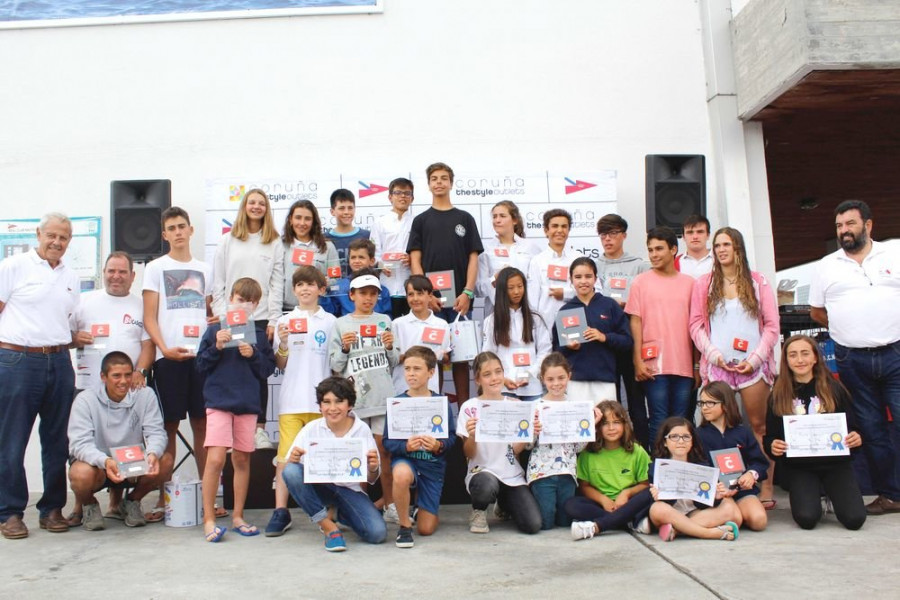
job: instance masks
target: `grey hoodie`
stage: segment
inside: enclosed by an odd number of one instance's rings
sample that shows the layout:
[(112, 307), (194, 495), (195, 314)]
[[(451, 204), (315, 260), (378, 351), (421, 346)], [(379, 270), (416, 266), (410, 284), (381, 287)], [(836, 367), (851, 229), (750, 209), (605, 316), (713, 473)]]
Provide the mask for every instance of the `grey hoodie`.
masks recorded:
[[(625, 253), (620, 257), (613, 260), (602, 255), (595, 260), (598, 268), (598, 278), (602, 284), (602, 294), (615, 300), (621, 304), (627, 301), (631, 284), (636, 276), (650, 269), (649, 263), (638, 257)], [(615, 279), (618, 286), (624, 284), (624, 288), (611, 285)]]
[(146, 387), (129, 392), (120, 402), (114, 402), (109, 399), (105, 386), (101, 385), (83, 391), (75, 398), (70, 414), (68, 426), (69, 452), (71, 457), (105, 470), (106, 459), (110, 457), (110, 447), (144, 444), (146, 453), (161, 457), (166, 448), (167, 438), (157, 398), (152, 389)]

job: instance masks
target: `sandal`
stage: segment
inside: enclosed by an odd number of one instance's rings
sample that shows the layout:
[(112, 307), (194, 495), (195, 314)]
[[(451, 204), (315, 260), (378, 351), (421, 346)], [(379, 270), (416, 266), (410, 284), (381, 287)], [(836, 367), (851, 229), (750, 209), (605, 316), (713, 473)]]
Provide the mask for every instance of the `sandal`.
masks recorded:
[(224, 527), (215, 526), (213, 530), (205, 535), (206, 542), (217, 543), (222, 539), (228, 529)]
[(165, 507), (154, 506), (151, 510), (144, 514), (145, 521), (148, 523), (154, 523), (162, 521), (164, 519)]
[(763, 506), (765, 510), (769, 511), (770, 510), (774, 510), (778, 502), (774, 499), (770, 498), (768, 499), (761, 499), (760, 501)]
[(72, 511), (66, 518), (66, 521), (69, 527), (78, 527), (82, 526), (83, 522), (83, 512), (76, 512)]
[[(739, 528), (737, 524), (731, 521), (727, 521), (722, 525), (716, 527), (723, 532), (719, 539), (727, 541), (736, 541), (739, 536)], [(727, 535), (730, 533), (732, 534), (733, 538), (729, 540)]]
[(219, 506), (218, 504), (214, 504), (215, 516), (216, 519), (220, 519), (223, 518), (228, 517), (230, 513), (224, 508)]
[(257, 536), (260, 532), (258, 528), (254, 525), (246, 523), (241, 524), (232, 527), (232, 530), (242, 536), (248, 537)]
[(668, 542), (672, 541), (675, 537), (676, 532), (672, 524), (667, 523), (662, 525), (659, 529), (658, 535), (663, 541)]

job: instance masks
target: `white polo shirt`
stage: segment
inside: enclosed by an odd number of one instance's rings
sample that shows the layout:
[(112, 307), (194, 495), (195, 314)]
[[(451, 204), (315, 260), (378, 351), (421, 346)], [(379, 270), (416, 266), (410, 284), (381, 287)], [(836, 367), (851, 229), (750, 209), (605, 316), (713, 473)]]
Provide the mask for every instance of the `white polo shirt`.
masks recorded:
[[(399, 219), (394, 211), (390, 211), (376, 219), (370, 232), (370, 238), (375, 245), (378, 264), (384, 264), (384, 255), (390, 253), (406, 253), (413, 217), (410, 210), (407, 210)], [(405, 296), (404, 282), (410, 277), (410, 270), (408, 266), (401, 265), (389, 276), (381, 273), (381, 282), (389, 291), (392, 296)]]
[[(316, 401), (315, 386), (323, 380), (331, 375), (330, 360), (330, 352), (336, 317), (319, 307), (312, 315), (296, 306), (292, 311), (284, 315), (278, 320), (277, 325), (289, 325), (292, 319), (307, 318), (307, 333), (293, 333), (288, 336), (288, 360), (275, 402), (278, 415), (293, 414), (319, 413), (320, 409)], [(276, 334), (276, 350), (280, 343)]]
[(851, 258), (841, 249), (823, 258), (815, 268), (810, 288), (809, 299), (810, 306), (827, 309), (830, 335), (840, 345), (852, 348), (873, 348), (887, 345), (900, 340), (900, 264), (900, 251), (897, 247), (873, 241), (871, 250), (861, 265)]
[[(420, 320), (411, 312), (394, 320), (392, 324), (394, 339), (394, 345), (401, 355), (412, 346), (421, 346), (429, 348), (434, 351), (438, 360), (438, 365), (429, 381), (429, 390), (440, 391), (438, 371), (441, 367), (440, 362), (449, 348), (449, 326), (446, 321), (429, 310), (429, 314), (426, 319)], [(408, 387), (405, 380), (403, 364), (397, 364), (392, 371), (392, 379), (395, 392), (399, 394), (407, 391)]]
[(713, 257), (710, 250), (706, 255), (700, 259), (696, 259), (685, 253), (679, 257), (679, 271), (696, 279), (703, 275), (711, 272), (713, 264)]
[(0, 315), (0, 341), (28, 347), (67, 345), (73, 341), (68, 320), (78, 305), (81, 284), (77, 274), (66, 266), (62, 261), (54, 268), (37, 254), (34, 248), (29, 252), (11, 257), (0, 262), (0, 299), (5, 305)]

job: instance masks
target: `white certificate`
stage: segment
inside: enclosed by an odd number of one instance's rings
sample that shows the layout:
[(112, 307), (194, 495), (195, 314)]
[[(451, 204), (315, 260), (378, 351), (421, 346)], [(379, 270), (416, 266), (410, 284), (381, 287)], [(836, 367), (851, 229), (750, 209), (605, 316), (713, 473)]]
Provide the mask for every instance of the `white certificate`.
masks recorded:
[(825, 413), (809, 415), (787, 415), (783, 416), (785, 440), (788, 446), (785, 456), (792, 457), (813, 457), (849, 455), (849, 450), (845, 445), (844, 440), (848, 434), (845, 413)]
[(97, 350), (91, 349), (91, 345), (76, 351), (75, 388), (84, 390), (91, 387), (92, 383), (100, 380), (100, 370), (103, 354)]
[(387, 398), (387, 411), (388, 437), (394, 439), (407, 439), (419, 435), (425, 435), (440, 439), (448, 439), (448, 403), (445, 395), (436, 397), (421, 397), (411, 398), (403, 397)]
[(303, 455), (304, 483), (362, 483), (367, 481), (367, 444), (364, 438), (346, 437), (342, 438), (324, 438), (310, 440), (307, 452)]
[(654, 478), (653, 483), (659, 491), (658, 500), (673, 500), (682, 499), (689, 500), (710, 506), (714, 504), (719, 473), (718, 468), (669, 459), (656, 459), (654, 465)]
[(541, 425), (541, 432), (538, 439), (540, 444), (590, 442), (595, 440), (595, 425), (592, 401), (543, 401), (539, 404), (538, 415)]
[(478, 400), (478, 419), (476, 423), (475, 439), (477, 443), (531, 443), (533, 438), (533, 423), (536, 406), (533, 402), (525, 402), (512, 400), (506, 401), (488, 401)]

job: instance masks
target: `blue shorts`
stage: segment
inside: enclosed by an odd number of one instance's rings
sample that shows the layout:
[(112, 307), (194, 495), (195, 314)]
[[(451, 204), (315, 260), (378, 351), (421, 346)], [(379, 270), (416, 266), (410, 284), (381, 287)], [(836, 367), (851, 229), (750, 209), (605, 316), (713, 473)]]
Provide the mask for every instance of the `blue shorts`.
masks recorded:
[(446, 461), (428, 461), (405, 457), (392, 458), (391, 463), (392, 470), (398, 464), (402, 463), (408, 465), (415, 478), (414, 486), (418, 489), (417, 504), (419, 508), (435, 515), (438, 515), (446, 467)]

